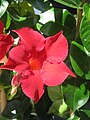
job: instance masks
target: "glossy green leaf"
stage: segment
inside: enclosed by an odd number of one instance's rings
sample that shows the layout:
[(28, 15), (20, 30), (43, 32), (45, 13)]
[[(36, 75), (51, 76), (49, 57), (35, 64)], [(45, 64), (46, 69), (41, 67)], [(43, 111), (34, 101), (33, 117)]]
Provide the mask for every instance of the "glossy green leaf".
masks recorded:
[(1, 0), (0, 9), (0, 19), (6, 11), (9, 4), (6, 0)]
[[(83, 118), (83, 115), (88, 118), (87, 120), (90, 119), (90, 100), (79, 110), (80, 114), (82, 117), (81, 118)], [(82, 114), (84, 114), (82, 115)]]
[(90, 19), (90, 6), (87, 2), (86, 4), (85, 2), (83, 10), (84, 12), (85, 17), (86, 16), (89, 21)]
[(49, 97), (54, 103), (54, 101), (59, 100), (63, 98), (61, 90), (61, 87), (59, 86), (55, 86), (51, 87), (47, 87)]
[(10, 26), (11, 22), (11, 18), (8, 12), (7, 13), (7, 19), (5, 28), (8, 29)]
[(81, 22), (80, 27), (80, 36), (85, 49), (86, 54), (89, 56), (90, 56), (90, 16), (89, 18), (90, 14), (90, 6), (87, 4), (85, 4), (84, 7), (84, 16)]
[(48, 1), (45, 2), (45, 0), (27, 0), (32, 6), (41, 11), (44, 12), (52, 7), (50, 7), (50, 2)]
[[(63, 87), (63, 91), (65, 98), (66, 103), (72, 110), (74, 112), (78, 109), (80, 108), (88, 101), (89, 97), (89, 91), (87, 89), (86, 85), (84, 84), (82, 79), (78, 78), (74, 79), (76, 78), (71, 78), (69, 82), (67, 80), (67, 84), (64, 86)], [(71, 80), (72, 83), (70, 83)]]
[(67, 104), (65, 102), (63, 98), (62, 103), (59, 109), (59, 113), (62, 115), (65, 113), (68, 108)]
[[(68, 14), (68, 12), (65, 12), (63, 17), (65, 18), (63, 18), (64, 20), (64, 24), (63, 29), (65, 37), (71, 42), (74, 38), (75, 34), (76, 21), (74, 17), (72, 15)], [(66, 13), (66, 16), (65, 14)], [(72, 23), (72, 24), (71, 25), (71, 23)]]
[[(75, 32), (76, 22), (75, 18), (71, 15), (69, 14), (68, 14), (65, 19), (64, 24), (64, 26), (66, 26), (70, 29), (73, 31), (71, 32)], [(72, 24), (71, 25), (71, 23), (72, 23)], [(76, 33), (74, 33), (74, 34), (75, 34)]]
[(57, 25), (59, 24), (51, 21), (49, 22), (45, 23), (47, 24), (42, 25), (41, 29), (40, 29), (43, 34), (47, 36), (51, 36), (55, 34), (61, 30), (63, 28), (59, 25)]
[(29, 17), (25, 20), (19, 22), (15, 20), (16, 18), (13, 19), (10, 27), (12, 29), (18, 29), (22, 27), (28, 27), (26, 26), (30, 27), (34, 27), (39, 20), (39, 16), (38, 15), (34, 15), (34, 16)]
[(80, 120), (80, 117), (79, 117), (74, 114), (72, 114), (70, 118), (67, 120)]
[(18, 21), (18, 22), (26, 20), (26, 17), (23, 17), (19, 16), (19, 15), (15, 9), (11, 8), (8, 10), (11, 17), (12, 18), (16, 21)]
[(88, 57), (84, 51), (84, 47), (77, 43), (78, 42), (73, 41), (71, 45), (70, 54), (70, 59), (72, 66), (74, 70), (77, 74), (78, 75), (81, 77), (85, 78), (86, 79), (90, 79), (90, 66), (89, 68), (90, 64), (90, 57)]
[(80, 7), (82, 2), (80, 1), (82, 0), (54, 0), (59, 3), (60, 3), (69, 7), (76, 8)]
[(62, 103), (62, 100), (56, 100), (49, 109), (48, 113), (53, 113), (57, 115), (60, 114), (59, 111), (59, 109)]
[(8, 10), (9, 12), (15, 14), (12, 12), (16, 12), (18, 16), (19, 15), (21, 17), (29, 16), (30, 15), (34, 14), (34, 10), (32, 6), (29, 2), (25, 1), (22, 2), (10, 4)]

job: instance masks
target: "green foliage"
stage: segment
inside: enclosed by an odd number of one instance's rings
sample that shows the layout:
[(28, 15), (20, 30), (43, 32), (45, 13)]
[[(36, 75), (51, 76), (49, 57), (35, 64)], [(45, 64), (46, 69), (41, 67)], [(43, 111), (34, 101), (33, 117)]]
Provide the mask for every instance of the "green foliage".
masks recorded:
[[(80, 108), (88, 101), (89, 97), (89, 92), (90, 91), (86, 90), (86, 85), (84, 84), (82, 79), (78, 78), (74, 79), (69, 79), (72, 81), (68, 81), (70, 82), (64, 86), (63, 87), (63, 91), (65, 96), (66, 102), (67, 105), (71, 108), (73, 112)], [(70, 83), (71, 82), (73, 83)]]
[(48, 1), (45, 2), (44, 0), (37, 0), (39, 1), (35, 0), (27, 0), (32, 6), (41, 11), (44, 12), (52, 7), (50, 7), (50, 2)]
[(5, 0), (1, 0), (0, 7), (0, 18), (3, 16), (6, 11), (8, 6), (8, 2)]
[(87, 53), (90, 57), (90, 46), (89, 48), (90, 44), (90, 33), (89, 35), (90, 31), (90, 16), (89, 18), (90, 14), (90, 8), (89, 4), (86, 3), (84, 6), (84, 15), (80, 25), (80, 33), (81, 39), (85, 49), (86, 55)]
[(55, 1), (67, 6), (74, 8), (76, 8), (80, 7), (82, 3), (81, 0), (72, 0), (74, 1), (70, 0), (66, 1), (68, 0), (55, 0)]
[(90, 57), (88, 56), (87, 55), (84, 50), (84, 47), (76, 42), (74, 41), (73, 40), (71, 47), (70, 52), (71, 50), (70, 58), (72, 66), (76, 73), (81, 77), (85, 78), (86, 79), (90, 79), (90, 74), (89, 61)]

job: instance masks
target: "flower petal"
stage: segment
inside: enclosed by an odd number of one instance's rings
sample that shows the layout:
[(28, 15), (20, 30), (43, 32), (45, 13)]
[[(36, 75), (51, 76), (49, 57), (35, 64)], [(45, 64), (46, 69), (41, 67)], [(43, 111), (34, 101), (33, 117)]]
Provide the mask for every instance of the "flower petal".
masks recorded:
[(27, 79), (22, 79), (21, 83), (21, 87), (26, 96), (27, 96), (35, 101), (35, 103), (37, 103), (39, 99), (40, 99), (44, 92), (44, 85), (40, 76), (40, 75), (39, 71), (33, 71), (33, 72), (30, 76), (29, 75)]
[(3, 25), (2, 21), (0, 21), (0, 34), (2, 34), (4, 29), (4, 23)]
[(57, 64), (51, 64), (48, 62), (46, 62), (46, 64), (45, 62), (41, 72), (41, 76), (43, 80), (43, 83), (49, 86), (55, 86), (60, 84), (63, 83), (68, 76), (69, 75), (73, 76), (74, 77), (75, 77), (74, 73), (64, 64), (66, 63), (61, 62), (63, 63)]
[(22, 28), (18, 30), (12, 30), (17, 33), (21, 39), (21, 41), (25, 43), (31, 51), (32, 48), (36, 48), (36, 51), (41, 51), (44, 47), (45, 38), (38, 32), (34, 30), (33, 29), (28, 27), (23, 27), (25, 28)]
[(7, 52), (10, 48), (14, 41), (11, 35), (9, 33), (8, 35), (0, 34), (0, 59), (1, 59), (5, 56)]
[(21, 81), (20, 82), (21, 78), (21, 75), (19, 74), (15, 74), (17, 75), (14, 75), (13, 79), (12, 77), (11, 85), (15, 87), (17, 86), (18, 87), (19, 86)]
[(20, 71), (22, 71), (29, 67), (28, 61), (27, 56), (28, 58), (28, 52), (26, 50), (24, 45), (19, 45), (15, 47), (9, 52), (9, 55), (7, 63), (5, 65), (1, 66), (0, 67), (1, 68), (3, 69), (14, 70), (20, 73), (22, 72)]
[(68, 44), (66, 39), (62, 33), (63, 32), (60, 32), (55, 35), (47, 38), (46, 41), (46, 46), (47, 56), (47, 60), (53, 63), (59, 63), (63, 61), (63, 59), (64, 61), (68, 53)]

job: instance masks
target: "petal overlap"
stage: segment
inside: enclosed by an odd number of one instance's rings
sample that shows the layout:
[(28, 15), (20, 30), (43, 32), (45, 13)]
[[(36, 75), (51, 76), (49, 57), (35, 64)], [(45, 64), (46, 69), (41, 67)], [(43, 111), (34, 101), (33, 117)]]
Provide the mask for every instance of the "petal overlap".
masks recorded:
[(22, 28), (18, 30), (12, 30), (17, 33), (21, 39), (21, 43), (22, 42), (27, 45), (27, 47), (31, 50), (33, 48), (37, 49), (35, 50), (37, 51), (41, 51), (44, 47), (45, 38), (38, 32), (33, 30), (32, 28), (26, 27), (24, 28)]
[(23, 45), (19, 45), (15, 47), (9, 52), (8, 62), (7, 60), (7, 63), (4, 65), (0, 67), (3, 69), (14, 70), (18, 72), (18, 73), (22, 73), (20, 72), (28, 68), (29, 66), (27, 57), (29, 56), (28, 51), (26, 52), (25, 46)]

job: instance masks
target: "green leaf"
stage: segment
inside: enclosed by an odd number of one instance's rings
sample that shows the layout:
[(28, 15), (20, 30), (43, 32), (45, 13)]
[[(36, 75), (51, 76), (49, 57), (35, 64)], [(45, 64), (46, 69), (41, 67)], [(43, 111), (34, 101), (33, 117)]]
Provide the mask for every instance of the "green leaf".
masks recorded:
[(49, 97), (54, 103), (54, 101), (59, 100), (63, 98), (61, 90), (61, 87), (59, 86), (55, 86), (51, 87), (47, 87)]
[(62, 26), (58, 25), (59, 24), (51, 21), (49, 22), (45, 23), (47, 24), (42, 25), (41, 29), (40, 29), (42, 33), (43, 31), (43, 34), (47, 36), (51, 36), (55, 34), (61, 30), (62, 28)]
[[(75, 32), (76, 22), (75, 18), (72, 15), (69, 14), (67, 15), (64, 22), (64, 26), (67, 26), (69, 29), (71, 29), (72, 31)], [(73, 23), (71, 24), (71, 23)], [(75, 33), (74, 34), (75, 34)]]
[(82, 113), (86, 114), (90, 119), (90, 110), (85, 110), (81, 109), (83, 110), (79, 110), (83, 112)]
[[(83, 80), (77, 77), (75, 80), (75, 78), (71, 78), (68, 83), (68, 81), (67, 80), (67, 84), (63, 86), (63, 92), (65, 97), (65, 101), (66, 103), (72, 110), (74, 112), (78, 109), (80, 108), (88, 101), (89, 97), (89, 91), (88, 91), (86, 86), (83, 82)], [(70, 83), (71, 80), (72, 83)]]
[(0, 19), (6, 11), (9, 4), (6, 0), (1, 0), (0, 9)]
[(11, 18), (9, 14), (8, 13), (7, 11), (7, 19), (5, 28), (8, 29), (10, 26), (11, 22)]
[(85, 2), (83, 10), (84, 12), (85, 17), (86, 16), (89, 21), (90, 19), (90, 6), (87, 2), (86, 4)]
[(9, 5), (8, 10), (9, 12), (15, 14), (12, 12), (16, 12), (20, 17), (22, 17), (28, 16), (34, 14), (34, 10), (30, 3), (26, 2), (28, 1), (22, 1), (24, 2), (14, 3)]
[(50, 7), (50, 2), (48, 1), (45, 2), (45, 0), (28, 0), (26, 1), (30, 2), (31, 5), (37, 9), (43, 12), (44, 12), (52, 7)]
[[(74, 17), (72, 15), (68, 14), (68, 12), (65, 12), (63, 17), (64, 17), (64, 24), (63, 28), (64, 34), (66, 37), (70, 42), (71, 44), (71, 40), (73, 40), (75, 35), (76, 21)], [(66, 16), (65, 14), (66, 13)], [(71, 23), (72, 23), (72, 24), (71, 25)]]
[(85, 49), (86, 54), (89, 56), (90, 56), (90, 16), (89, 18), (90, 14), (90, 6), (87, 4), (85, 4), (84, 7), (84, 13), (85, 13), (80, 25), (80, 36)]
[(79, 8), (80, 7), (82, 3), (81, 0), (54, 0), (57, 2), (61, 4), (65, 5), (69, 7), (75, 8)]
[(70, 59), (72, 66), (74, 70), (77, 74), (78, 75), (81, 77), (82, 77), (89, 80), (90, 78), (90, 66), (89, 68), (90, 64), (90, 57), (88, 57), (84, 51), (84, 47), (77, 43), (78, 42), (73, 41), (71, 45), (70, 54)]
[(67, 109), (67, 105), (64, 100), (63, 101), (59, 109), (59, 113), (62, 115)]
[(67, 120), (80, 120), (80, 117), (79, 117), (74, 114), (72, 114), (70, 118)]
[[(90, 99), (79, 111), (81, 118), (85, 117), (84, 116), (89, 118), (86, 120), (90, 119)], [(83, 114), (83, 115), (82, 116), (82, 114)]]
[(48, 113), (51, 114), (49, 113), (53, 113), (57, 115), (60, 114), (59, 111), (60, 105), (62, 104), (62, 100), (56, 100), (49, 109)]

